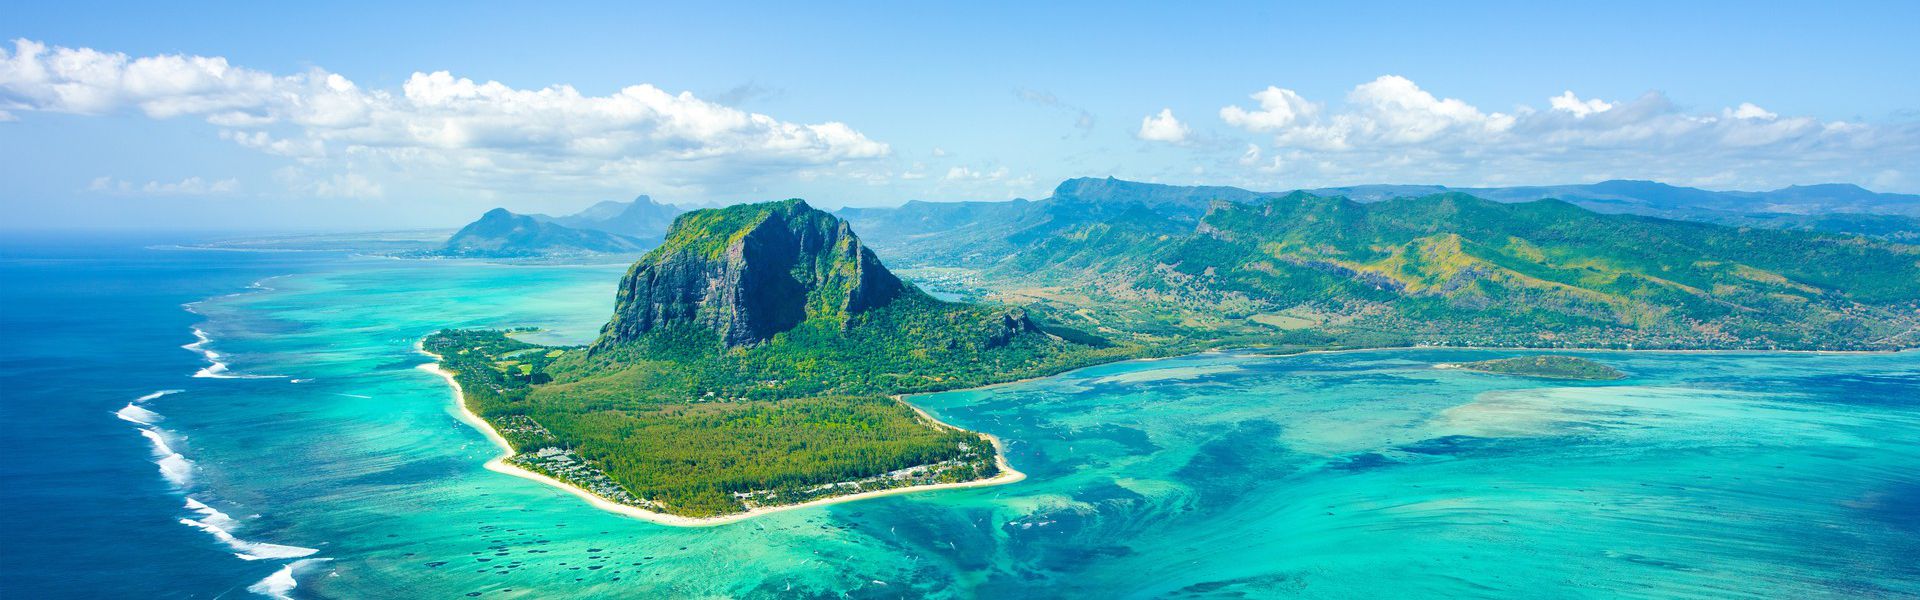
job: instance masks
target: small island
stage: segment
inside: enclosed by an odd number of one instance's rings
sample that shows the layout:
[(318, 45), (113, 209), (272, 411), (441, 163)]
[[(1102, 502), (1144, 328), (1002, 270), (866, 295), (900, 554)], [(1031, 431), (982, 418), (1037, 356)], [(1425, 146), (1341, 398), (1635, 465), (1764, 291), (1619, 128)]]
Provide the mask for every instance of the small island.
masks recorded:
[(1496, 374), (1571, 380), (1616, 380), (1626, 377), (1624, 373), (1610, 366), (1589, 359), (1560, 355), (1543, 355), (1506, 358), (1464, 363), (1440, 363), (1436, 368), (1465, 370)]

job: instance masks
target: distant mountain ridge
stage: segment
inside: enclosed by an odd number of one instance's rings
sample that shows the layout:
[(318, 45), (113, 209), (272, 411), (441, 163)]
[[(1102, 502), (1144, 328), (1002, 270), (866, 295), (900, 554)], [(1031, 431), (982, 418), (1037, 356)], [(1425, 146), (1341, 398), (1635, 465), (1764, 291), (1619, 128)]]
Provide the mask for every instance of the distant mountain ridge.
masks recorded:
[(571, 228), (595, 230), (656, 242), (663, 238), (676, 217), (686, 211), (676, 206), (654, 202), (649, 195), (640, 195), (630, 202), (603, 201), (571, 215), (552, 217), (537, 214), (532, 217)]
[[(1606, 347), (1891, 348), (1916, 344), (1914, 303), (1920, 299), (1920, 247), (1815, 231), (1778, 230), (1599, 212), (1572, 200), (1495, 201), (1456, 191), (1410, 196), (1419, 186), (1392, 186), (1368, 202), (1298, 191), (1280, 194), (1081, 178), (1067, 181), (1047, 200), (997, 203), (911, 203), (896, 209), (850, 209), (841, 211), (884, 257), (913, 267), (963, 268), (987, 296), (1008, 303), (1037, 302), (1064, 324), (1101, 331), (1122, 330), (1172, 338), (1248, 336), (1249, 343), (1271, 343), (1271, 338), (1333, 332), (1362, 345), (1417, 343)], [(1790, 218), (1839, 220), (1846, 227), (1878, 223), (1897, 241), (1909, 217), (1839, 213)], [(1617, 195), (1654, 188), (1629, 182), (1593, 188)], [(1837, 191), (1794, 190), (1811, 198)], [(1338, 189), (1357, 196), (1370, 189)]]
[(675, 206), (656, 203), (648, 196), (642, 195), (629, 202), (603, 201), (574, 214), (558, 217), (541, 214), (517, 214), (500, 207), (489, 211), (479, 219), (465, 226), (438, 248), (414, 254), (425, 256), (478, 258), (544, 258), (591, 254), (638, 254), (660, 243), (675, 217), (685, 211)]
[(428, 252), (431, 256), (475, 258), (529, 258), (551, 256), (602, 253), (635, 253), (643, 251), (648, 245), (637, 239), (601, 231), (575, 229), (540, 220), (531, 216), (513, 213), (503, 208), (495, 208), (456, 232), (438, 249)]
[[(1196, 222), (1216, 200), (1245, 205), (1286, 196), (1289, 192), (1258, 192), (1229, 186), (1184, 186), (1129, 181), (1111, 178), (1073, 178), (1060, 183), (1048, 198), (1035, 200), (940, 202), (914, 201), (890, 208), (845, 208), (837, 211), (892, 257), (918, 262), (937, 257), (940, 262), (973, 264), (1011, 254), (1020, 240), (1033, 240), (1077, 223), (1107, 219), (1153, 221), (1172, 231)], [(1622, 180), (1580, 185), (1491, 188), (1453, 188), (1435, 185), (1370, 185), (1294, 190), (1322, 197), (1344, 197), (1364, 204), (1399, 198), (1461, 193), (1506, 204), (1554, 198), (1600, 213), (1643, 215), (1743, 227), (1849, 233), (1907, 242), (1920, 241), (1920, 195), (1875, 193), (1849, 184), (1795, 186), (1769, 192), (1718, 192), (1651, 182)]]
[(1319, 188), (1301, 190), (1324, 196), (1344, 196), (1357, 201), (1368, 202), (1400, 197), (1459, 192), (1501, 202), (1522, 202), (1550, 198), (1564, 200), (1598, 212), (1637, 214), (1694, 220), (1698, 217), (1722, 216), (1726, 213), (1745, 214), (1785, 214), (1806, 215), (1832, 213), (1897, 215), (1920, 217), (1920, 195), (1881, 193), (1873, 192), (1852, 184), (1824, 184), (1788, 187), (1770, 191), (1713, 191), (1649, 181), (1627, 180), (1610, 180), (1592, 184), (1482, 188), (1457, 188), (1445, 186), (1371, 185)]

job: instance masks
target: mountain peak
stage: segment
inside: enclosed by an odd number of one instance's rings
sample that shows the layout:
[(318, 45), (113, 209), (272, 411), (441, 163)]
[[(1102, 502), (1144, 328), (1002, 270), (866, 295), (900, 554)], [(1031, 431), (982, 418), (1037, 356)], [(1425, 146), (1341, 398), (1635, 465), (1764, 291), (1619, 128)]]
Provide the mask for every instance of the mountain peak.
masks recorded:
[(605, 232), (575, 229), (530, 216), (514, 213), (504, 208), (495, 208), (484, 213), (480, 218), (465, 226), (448, 239), (446, 243), (432, 254), (441, 256), (503, 258), (520, 258), (555, 255), (605, 253), (636, 253), (645, 248), (633, 239)]
[(811, 319), (845, 319), (888, 304), (905, 294), (919, 293), (888, 271), (845, 222), (798, 199), (690, 211), (676, 219), (663, 244), (636, 263), (621, 281), (613, 320), (604, 328), (597, 347), (633, 341), (653, 331), (679, 327), (713, 330), (725, 348), (756, 344)]

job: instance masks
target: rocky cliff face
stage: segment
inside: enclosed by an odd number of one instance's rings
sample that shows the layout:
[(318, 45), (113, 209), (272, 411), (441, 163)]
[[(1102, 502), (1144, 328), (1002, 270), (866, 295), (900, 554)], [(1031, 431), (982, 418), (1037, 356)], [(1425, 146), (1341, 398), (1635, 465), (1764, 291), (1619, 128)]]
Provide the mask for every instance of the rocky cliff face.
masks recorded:
[(920, 293), (890, 273), (842, 220), (795, 200), (690, 212), (676, 220), (664, 243), (633, 266), (620, 283), (614, 317), (603, 330), (598, 346), (632, 341), (649, 332), (675, 325), (693, 325), (713, 330), (727, 348), (758, 343), (811, 319), (838, 319), (843, 323), (851, 316), (886, 305), (905, 294)]

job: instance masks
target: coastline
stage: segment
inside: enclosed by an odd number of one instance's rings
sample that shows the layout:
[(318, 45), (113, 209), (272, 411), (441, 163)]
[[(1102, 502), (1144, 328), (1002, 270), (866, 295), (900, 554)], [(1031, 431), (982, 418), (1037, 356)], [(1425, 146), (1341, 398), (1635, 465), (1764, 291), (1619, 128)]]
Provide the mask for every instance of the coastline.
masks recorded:
[[(417, 342), (415, 350), (432, 358), (436, 362), (419, 365), (417, 369), (440, 376), (450, 387), (459, 419), (483, 433), (502, 453), (483, 464), (487, 470), (522, 478), (551, 486), (583, 499), (596, 508), (662, 525), (681, 527), (705, 527), (721, 525), (779, 512), (885, 496), (938, 490), (993, 486), (1013, 483), (1025, 479), (1025, 474), (1012, 468), (1006, 458), (1004, 444), (997, 436), (981, 433), (996, 449), (996, 463), (1000, 472), (993, 477), (964, 482), (916, 485), (818, 499), (796, 504), (752, 508), (740, 513), (711, 517), (689, 517), (658, 512), (613, 502), (569, 483), (507, 463), (513, 452), (511, 444), (489, 424), (466, 406), (463, 390), (453, 374), (440, 367), (441, 357), (426, 350)], [(901, 402), (938, 427), (960, 429), (934, 418), (923, 410), (895, 396), (895, 400)]]
[[(440, 376), (451, 387), (458, 418), (481, 432), (501, 450), (501, 454), (485, 463), (485, 469), (552, 486), (582, 499), (599, 509), (663, 525), (681, 527), (707, 527), (732, 523), (772, 513), (878, 497), (937, 490), (982, 487), (1015, 483), (1026, 478), (1025, 474), (1013, 468), (1007, 459), (1005, 441), (989, 433), (977, 431), (996, 448), (995, 460), (1000, 472), (993, 477), (964, 482), (916, 485), (818, 499), (796, 504), (752, 508), (744, 512), (712, 517), (690, 517), (668, 514), (613, 502), (569, 483), (507, 463), (513, 452), (510, 444), (491, 425), (467, 408), (463, 391), (453, 374), (440, 367), (441, 357), (427, 351), (417, 341), (415, 351), (434, 359), (433, 363), (418, 365), (419, 369)], [(1210, 354), (1236, 355), (1247, 358), (1282, 358), (1301, 355), (1402, 350), (1446, 350), (1539, 351), (1605, 353), (1784, 354), (1846, 355), (1899, 353), (1908, 350), (1859, 350), (1655, 349), (1563, 348), (1445, 346), (1404, 346), (1305, 350), (1281, 353), (1264, 353), (1255, 348), (1214, 348), (1183, 354), (1118, 360), (1079, 367), (1058, 373), (1036, 376), (970, 388), (930, 393), (987, 389), (1033, 381), (1094, 367), (1129, 362), (1150, 362)], [(962, 430), (938, 419), (905, 399), (915, 394), (897, 394), (892, 397), (935, 426)]]

